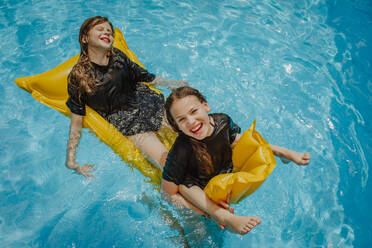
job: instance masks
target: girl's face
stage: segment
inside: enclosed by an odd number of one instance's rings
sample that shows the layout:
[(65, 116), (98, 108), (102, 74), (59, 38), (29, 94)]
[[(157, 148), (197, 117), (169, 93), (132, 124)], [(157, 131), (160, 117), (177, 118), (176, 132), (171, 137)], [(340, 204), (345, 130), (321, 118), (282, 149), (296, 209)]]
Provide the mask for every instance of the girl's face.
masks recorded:
[(111, 49), (111, 47), (113, 43), (113, 32), (109, 23), (107, 22), (103, 22), (105, 23), (98, 24), (96, 25), (88, 31), (88, 35), (87, 36), (83, 38), (83, 42), (88, 44), (88, 47), (102, 49), (107, 50)]
[(209, 118), (208, 113), (210, 109), (209, 105), (205, 102), (201, 102), (196, 96), (191, 95), (180, 99), (176, 99), (173, 103), (170, 108), (170, 112), (178, 127), (183, 133), (198, 140), (201, 140), (211, 135), (213, 131), (213, 128), (210, 122)]

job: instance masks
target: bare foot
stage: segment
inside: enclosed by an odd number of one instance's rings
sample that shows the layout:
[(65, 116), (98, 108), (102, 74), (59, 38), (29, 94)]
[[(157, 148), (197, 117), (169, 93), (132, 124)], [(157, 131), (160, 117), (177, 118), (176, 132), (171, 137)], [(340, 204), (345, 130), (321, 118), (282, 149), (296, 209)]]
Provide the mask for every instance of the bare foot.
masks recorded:
[(287, 157), (285, 158), (281, 157), (281, 161), (286, 164), (287, 164), (292, 161), (296, 163), (298, 165), (308, 165), (310, 162), (310, 153), (306, 152), (305, 153), (301, 153), (293, 151), (289, 151)]
[(260, 224), (261, 220), (257, 217), (249, 216), (240, 216), (233, 214), (232, 213), (226, 221), (226, 227), (228, 227), (232, 232), (237, 233), (243, 235), (247, 234), (250, 231), (259, 224)]

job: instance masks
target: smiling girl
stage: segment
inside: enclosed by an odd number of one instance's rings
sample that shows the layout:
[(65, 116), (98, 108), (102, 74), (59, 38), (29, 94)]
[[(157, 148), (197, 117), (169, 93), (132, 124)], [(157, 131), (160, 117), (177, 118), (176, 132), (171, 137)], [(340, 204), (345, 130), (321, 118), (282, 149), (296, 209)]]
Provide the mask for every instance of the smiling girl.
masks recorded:
[[(193, 88), (189, 87), (180, 87), (172, 92), (166, 101), (165, 106), (168, 122), (179, 135), (176, 140), (168, 155), (162, 176), (162, 189), (165, 193), (165, 197), (173, 203), (180, 207), (187, 207), (199, 213), (209, 216), (222, 226), (226, 226), (233, 232), (241, 234), (246, 234), (261, 222), (258, 217), (246, 216), (238, 216), (229, 210), (228, 202), (217, 204), (208, 198), (203, 190), (211, 178), (217, 175), (231, 172), (233, 168), (232, 159), (232, 149), (240, 139), (240, 129), (231, 119), (228, 115), (220, 113), (218, 114), (207, 114), (211, 110), (204, 97), (200, 92)], [(299, 153), (282, 147), (271, 145), (272, 150), (274, 154), (284, 159), (295, 162), (300, 165), (308, 165), (310, 158), (310, 153)]]
[(186, 85), (186, 81), (172, 80), (166, 80), (150, 73), (132, 61), (121, 51), (113, 47), (113, 26), (106, 17), (97, 16), (86, 19), (80, 28), (79, 39), (81, 50), (79, 60), (68, 76), (68, 92), (69, 96), (67, 104), (71, 112), (71, 121), (67, 152), (66, 166), (87, 177), (93, 177), (90, 173), (94, 166), (86, 164), (81, 167), (75, 160), (76, 151), (81, 135), (83, 119), (86, 114), (86, 105), (94, 109), (105, 119), (119, 130), (123, 135), (128, 137), (144, 155), (161, 168), (163, 168), (168, 151), (153, 132), (165, 127), (164, 114), (164, 96), (153, 91), (146, 85), (139, 82), (148, 82), (154, 85), (173, 87)]

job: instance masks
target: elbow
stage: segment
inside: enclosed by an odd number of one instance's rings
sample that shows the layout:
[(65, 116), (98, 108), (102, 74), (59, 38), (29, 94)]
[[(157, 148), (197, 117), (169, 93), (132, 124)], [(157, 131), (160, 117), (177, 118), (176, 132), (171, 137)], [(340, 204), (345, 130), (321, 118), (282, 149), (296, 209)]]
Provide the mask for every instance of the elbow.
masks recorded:
[(163, 200), (165, 200), (169, 202), (171, 202), (171, 196), (166, 192), (162, 190), (161, 192), (161, 196)]
[(169, 189), (162, 187), (161, 190), (161, 195), (163, 199), (169, 202), (173, 202), (173, 200), (177, 197), (178, 191), (173, 191), (175, 190), (170, 191)]
[(178, 195), (177, 193), (173, 194), (169, 194), (168, 192), (162, 191), (161, 193), (162, 199), (166, 201), (171, 204), (177, 205), (179, 204), (175, 204), (178, 202)]
[(65, 165), (68, 169), (75, 170), (79, 168), (79, 165), (74, 162), (69, 161), (67, 160), (65, 164)]

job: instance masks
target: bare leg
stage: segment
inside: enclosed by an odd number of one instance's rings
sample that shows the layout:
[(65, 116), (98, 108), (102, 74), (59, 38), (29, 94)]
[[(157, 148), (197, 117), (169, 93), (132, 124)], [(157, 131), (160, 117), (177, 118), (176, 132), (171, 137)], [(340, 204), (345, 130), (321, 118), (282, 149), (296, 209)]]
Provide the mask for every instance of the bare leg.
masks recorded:
[(166, 158), (168, 153), (168, 151), (164, 145), (159, 139), (154, 132), (147, 132), (145, 133), (137, 134), (132, 136), (128, 136), (128, 137), (134, 144), (146, 157), (148, 159), (162, 170), (165, 165)]
[(274, 154), (275, 155), (280, 157), (283, 163), (287, 163), (286, 164), (292, 161), (299, 165), (306, 165), (310, 163), (310, 153), (306, 152), (305, 153), (301, 153), (282, 147), (274, 145), (270, 145)]
[(229, 228), (232, 232), (237, 233), (244, 235), (250, 231), (262, 221), (258, 217), (248, 216), (238, 216), (219, 206), (211, 200), (208, 197), (205, 193), (201, 188), (197, 186), (193, 186), (189, 188), (183, 185), (180, 185), (179, 188), (181, 194), (189, 201), (194, 205), (203, 211), (207, 213), (217, 222)]

